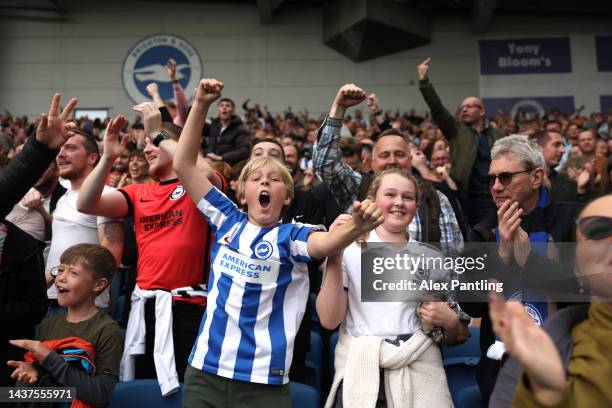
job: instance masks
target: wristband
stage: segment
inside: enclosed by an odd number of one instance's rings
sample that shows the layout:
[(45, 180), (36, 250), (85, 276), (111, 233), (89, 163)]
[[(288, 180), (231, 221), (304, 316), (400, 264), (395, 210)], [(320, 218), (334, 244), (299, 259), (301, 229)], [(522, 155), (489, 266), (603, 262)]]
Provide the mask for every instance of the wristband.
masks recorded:
[(164, 130), (160, 130), (159, 132), (152, 142), (154, 146), (159, 147), (159, 144), (164, 140), (169, 139), (171, 138), (169, 134)]
[(172, 82), (171, 80), (172, 84), (179, 84), (180, 83), (179, 80), (172, 80)]

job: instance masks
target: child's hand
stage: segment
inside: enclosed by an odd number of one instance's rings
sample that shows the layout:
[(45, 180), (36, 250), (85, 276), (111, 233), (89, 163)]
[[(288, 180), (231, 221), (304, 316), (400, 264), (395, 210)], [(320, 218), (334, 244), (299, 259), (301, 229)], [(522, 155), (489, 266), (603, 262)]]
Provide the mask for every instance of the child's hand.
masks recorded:
[(439, 301), (426, 301), (421, 303), (419, 310), (419, 315), (423, 321), (437, 327), (447, 329), (453, 325), (458, 319), (457, 314), (451, 309), (447, 303)]
[(383, 215), (374, 203), (371, 200), (367, 199), (361, 202), (356, 202), (353, 204), (352, 213), (353, 220), (358, 230), (365, 232), (371, 231), (384, 221)]
[(17, 381), (22, 383), (31, 385), (35, 384), (38, 380), (38, 372), (31, 364), (21, 361), (8, 360), (7, 365), (16, 368), (11, 375), (11, 378)]
[(329, 229), (330, 232), (336, 229), (342, 225), (352, 220), (352, 216), (348, 214), (340, 214), (333, 222), (330, 226)]
[(42, 363), (51, 351), (50, 349), (43, 345), (40, 341), (32, 340), (21, 339), (19, 340), (11, 340), (8, 342), (14, 346), (22, 348), (32, 353), (37, 360)]

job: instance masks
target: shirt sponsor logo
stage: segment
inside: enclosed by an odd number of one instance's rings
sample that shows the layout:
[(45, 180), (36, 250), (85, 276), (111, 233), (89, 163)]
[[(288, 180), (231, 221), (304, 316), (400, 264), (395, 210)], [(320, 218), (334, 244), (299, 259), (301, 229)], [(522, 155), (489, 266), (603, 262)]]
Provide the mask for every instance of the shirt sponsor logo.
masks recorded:
[(260, 284), (274, 283), (277, 279), (279, 271), (280, 263), (270, 260), (265, 260), (254, 259), (232, 250), (225, 245), (221, 245), (213, 264), (213, 271), (224, 273), (231, 276), (234, 281), (249, 283)]
[(168, 211), (164, 213), (160, 213), (153, 215), (142, 216), (138, 218), (141, 225), (142, 224), (144, 231), (151, 231), (155, 229), (159, 229), (171, 227), (178, 225), (183, 224), (183, 210), (176, 210), (174, 211)]

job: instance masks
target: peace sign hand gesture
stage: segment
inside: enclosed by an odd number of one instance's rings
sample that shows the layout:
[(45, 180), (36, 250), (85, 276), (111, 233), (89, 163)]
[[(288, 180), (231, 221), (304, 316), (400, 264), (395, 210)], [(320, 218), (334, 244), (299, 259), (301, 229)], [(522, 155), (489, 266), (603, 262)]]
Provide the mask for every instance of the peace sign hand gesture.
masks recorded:
[(62, 112), (59, 113), (61, 94), (55, 93), (53, 97), (48, 113), (43, 113), (36, 132), (36, 139), (40, 142), (46, 145), (51, 149), (60, 149), (66, 140), (74, 135), (73, 129), (76, 128), (76, 124), (67, 121), (77, 103), (77, 98), (72, 98)]

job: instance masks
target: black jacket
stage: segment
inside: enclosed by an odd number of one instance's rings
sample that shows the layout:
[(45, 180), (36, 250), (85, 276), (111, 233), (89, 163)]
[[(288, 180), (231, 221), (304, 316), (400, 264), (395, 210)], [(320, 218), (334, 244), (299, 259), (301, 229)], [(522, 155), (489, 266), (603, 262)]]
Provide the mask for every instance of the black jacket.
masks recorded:
[[(58, 150), (51, 150), (31, 137), (27, 140), (22, 152), (13, 159), (0, 173), (0, 223), (6, 226), (6, 236), (2, 246), (0, 264), (0, 327), (0, 354), (6, 360), (10, 359), (21, 360), (23, 356), (23, 350), (9, 345), (8, 340), (16, 338), (33, 338), (35, 325), (41, 321), (47, 311), (47, 299), (44, 272), (44, 261), (42, 253), (44, 244), (4, 219), (14, 206), (27, 192), (44, 173), (57, 154)], [(0, 386), (14, 385), (14, 381), (9, 378), (11, 370), (4, 364), (0, 364)]]
[(44, 244), (3, 219), (44, 173), (57, 154), (58, 150), (51, 150), (32, 137), (27, 140), (22, 152), (18, 155), (4, 168), (0, 172), (0, 214), (3, 223), (8, 228), (6, 238), (1, 252), (3, 256), (0, 260), (0, 320), (5, 328), (4, 323), (10, 321), (22, 324), (37, 324), (45, 314), (47, 306), (46, 287), (44, 276), (44, 261), (42, 254)]
[(231, 166), (241, 161), (249, 158), (251, 145), (250, 132), (248, 128), (238, 116), (233, 116), (227, 128), (222, 131), (222, 125), (219, 119), (215, 118), (210, 125), (206, 124), (204, 132), (205, 136), (202, 147), (203, 154), (212, 153), (219, 155)]

